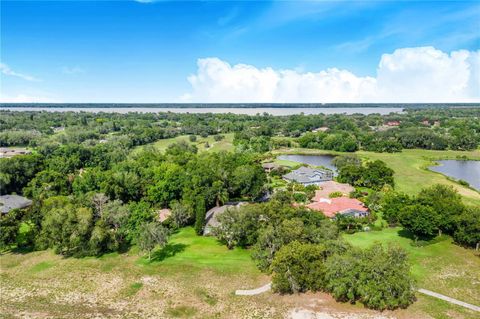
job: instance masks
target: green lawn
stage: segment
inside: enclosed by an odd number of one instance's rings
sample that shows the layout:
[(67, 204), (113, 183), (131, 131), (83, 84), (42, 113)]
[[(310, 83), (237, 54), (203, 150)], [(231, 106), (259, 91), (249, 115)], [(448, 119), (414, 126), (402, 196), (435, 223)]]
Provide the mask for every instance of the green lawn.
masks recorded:
[[(480, 259), (473, 250), (468, 250), (453, 244), (451, 239), (446, 236), (436, 240), (422, 247), (413, 247), (411, 239), (402, 234), (401, 228), (388, 228), (381, 231), (361, 232), (350, 235), (344, 235), (345, 239), (353, 245), (364, 248), (369, 246), (376, 242), (397, 244), (404, 248), (408, 253), (412, 266), (411, 270), (419, 288), (425, 288), (473, 304), (480, 305)], [(475, 318), (473, 312), (429, 297), (419, 296), (421, 301), (413, 305), (413, 309), (417, 308), (430, 314), (435, 318), (450, 318), (445, 313), (449, 311), (456, 311), (469, 318)]]
[[(470, 159), (480, 160), (480, 150), (472, 151), (438, 151), (415, 149), (408, 149), (398, 153), (380, 153), (360, 151), (355, 153), (366, 160), (382, 160), (391, 168), (395, 171), (395, 179), (396, 189), (411, 195), (417, 194), (423, 188), (437, 183), (454, 186), (464, 198), (466, 203), (480, 205), (480, 193), (448, 179), (444, 175), (429, 170), (428, 167), (434, 165), (434, 160), (447, 159), (454, 159), (458, 156), (465, 156)], [(347, 154), (331, 151), (295, 148), (274, 151), (273, 155), (286, 154), (308, 154), (312, 155), (319, 154), (330, 154), (334, 155)]]
[[(230, 133), (226, 134), (221, 134), (225, 137), (220, 141), (215, 141), (213, 136), (209, 136), (205, 138), (198, 136), (196, 142), (190, 142), (188, 135), (178, 136), (174, 138), (162, 139), (148, 145), (149, 146), (153, 146), (157, 149), (161, 151), (165, 151), (169, 145), (180, 141), (184, 141), (197, 146), (199, 151), (230, 151), (234, 149), (233, 142), (234, 133)], [(143, 148), (147, 145), (141, 146), (135, 148), (132, 152), (137, 152)], [(205, 148), (205, 144), (207, 141), (209, 145), (209, 148)]]
[(419, 150), (404, 150), (399, 153), (384, 153), (362, 152), (356, 152), (363, 158), (373, 160), (379, 159), (383, 161), (395, 171), (395, 177), (396, 189), (411, 194), (417, 193), (426, 186), (439, 183), (440, 184), (451, 185), (457, 189), (461, 195), (465, 198), (467, 203), (480, 205), (480, 193), (476, 191), (461, 185), (446, 178), (444, 175), (428, 170), (428, 167), (434, 165), (434, 160), (445, 159), (454, 159), (458, 156), (465, 156), (470, 159), (475, 159), (480, 160), (480, 150), (466, 152), (462, 151), (441, 151)]
[(112, 253), (98, 257), (76, 258), (64, 258), (55, 254), (51, 250), (26, 253), (16, 253), (10, 252), (0, 255), (0, 285), (2, 289), (1, 318), (16, 318), (20, 312), (23, 317), (40, 317), (63, 318), (70, 317), (73, 312), (80, 318), (101, 317), (143, 318), (148, 317), (173, 317), (227, 318), (231, 313), (235, 317), (241, 317), (247, 308), (261, 314), (275, 305), (279, 312), (283, 309), (276, 301), (268, 299), (252, 308), (247, 299), (233, 296), (236, 289), (246, 289), (262, 285), (270, 279), (259, 271), (252, 260), (249, 251), (240, 249), (229, 250), (214, 238), (196, 236), (192, 227), (187, 227), (172, 235), (167, 246), (154, 252), (150, 261), (138, 252), (136, 246), (124, 254)]
[(197, 236), (192, 227), (186, 227), (171, 236), (169, 243), (165, 248), (158, 250), (152, 254), (152, 260), (150, 261), (145, 257), (139, 259), (138, 264), (149, 267), (164, 267), (174, 269), (181, 267), (185, 267), (203, 269), (208, 268), (212, 270), (223, 272), (243, 272), (255, 274), (260, 274), (250, 257), (250, 251), (238, 248), (229, 250), (214, 237)]

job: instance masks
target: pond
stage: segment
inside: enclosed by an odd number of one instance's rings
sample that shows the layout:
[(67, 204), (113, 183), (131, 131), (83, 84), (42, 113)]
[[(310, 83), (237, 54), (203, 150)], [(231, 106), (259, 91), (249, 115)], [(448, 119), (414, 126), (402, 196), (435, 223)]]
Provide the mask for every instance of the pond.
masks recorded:
[(457, 180), (463, 180), (469, 183), (471, 187), (480, 190), (480, 161), (458, 160), (440, 160), (436, 162), (440, 165), (428, 167), (433, 171), (441, 173)]
[(281, 160), (285, 160), (297, 162), (311, 165), (316, 166), (322, 166), (330, 169), (336, 172), (336, 168), (333, 164), (332, 161), (335, 156), (331, 155), (281, 155), (277, 157), (277, 158)]

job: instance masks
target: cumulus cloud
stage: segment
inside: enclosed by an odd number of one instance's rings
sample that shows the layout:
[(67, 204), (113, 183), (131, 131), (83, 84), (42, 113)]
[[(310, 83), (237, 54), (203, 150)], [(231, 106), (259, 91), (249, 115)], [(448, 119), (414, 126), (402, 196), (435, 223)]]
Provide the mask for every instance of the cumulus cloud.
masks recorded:
[(323, 103), (330, 102), (480, 102), (480, 51), (454, 51), (449, 54), (432, 47), (400, 48), (391, 53), (382, 55), (378, 65), (375, 77), (358, 76), (347, 70), (331, 68), (317, 72), (303, 72), (296, 70), (276, 70), (272, 68), (259, 68), (246, 64), (232, 65), (218, 58), (204, 58), (197, 61), (197, 73), (187, 77), (193, 90), (181, 97), (183, 101), (196, 102), (268, 102), (289, 103), (298, 102), (302, 103), (313, 102)]
[(39, 80), (32, 76), (20, 73), (13, 70), (6, 64), (2, 63), (0, 63), (0, 72), (5, 75), (17, 77), (23, 79), (27, 81), (39, 81)]

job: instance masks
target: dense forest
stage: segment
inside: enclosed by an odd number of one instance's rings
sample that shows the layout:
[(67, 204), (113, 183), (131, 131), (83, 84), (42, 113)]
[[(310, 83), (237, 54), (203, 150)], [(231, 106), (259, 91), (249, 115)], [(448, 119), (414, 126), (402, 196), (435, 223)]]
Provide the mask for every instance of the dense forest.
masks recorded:
[[(384, 115), (297, 115), (276, 117), (265, 114), (255, 116), (220, 114), (128, 113), (20, 112), (2, 111), (0, 119), (0, 146), (29, 147), (31, 154), (0, 159), (0, 190), (2, 194), (21, 194), (33, 200), (33, 205), (25, 211), (13, 210), (0, 218), (0, 241), (3, 248), (50, 249), (65, 256), (98, 256), (107, 252), (128, 250), (133, 244), (149, 254), (157, 246), (164, 246), (173, 231), (193, 224), (198, 235), (202, 234), (207, 210), (228, 202), (246, 201), (252, 203), (219, 216), (221, 224), (213, 233), (230, 249), (237, 246), (251, 249), (253, 258), (261, 270), (272, 273), (274, 289), (282, 294), (310, 290), (330, 291), (337, 300), (354, 302), (358, 300), (374, 309), (391, 309), (408, 306), (414, 300), (413, 287), (405, 252), (398, 248), (377, 246), (364, 250), (350, 247), (339, 234), (354, 231), (372, 226), (379, 210), (390, 225), (400, 224), (414, 235), (417, 242), (442, 233), (451, 235), (458, 244), (472, 247), (479, 242), (478, 208), (465, 206), (454, 189), (440, 185), (425, 189), (415, 197), (396, 192), (393, 171), (382, 161), (363, 162), (354, 155), (337, 156), (338, 181), (348, 183), (358, 188), (349, 196), (361, 199), (373, 212), (368, 219), (338, 218), (333, 221), (296, 203), (300, 188), (274, 191), (261, 164), (273, 149), (292, 146), (348, 152), (363, 150), (382, 152), (398, 152), (405, 148), (472, 150), (480, 146), (480, 108), (463, 109), (411, 109), (404, 113)], [(193, 142), (197, 136), (213, 136), (220, 141), (226, 133), (234, 133), (234, 151), (201, 152), (192, 144), (184, 141), (170, 144), (164, 152), (149, 146), (133, 152), (135, 147), (186, 134)], [(164, 223), (158, 222), (158, 210), (170, 208), (173, 216)], [(381, 279), (366, 276), (379, 267), (385, 272)], [(273, 192), (271, 200), (263, 204), (265, 196)], [(314, 190), (306, 189), (309, 198)]]
[[(108, 140), (115, 143), (121, 143), (125, 149), (150, 143), (156, 140), (188, 134), (205, 136), (234, 132), (235, 136), (235, 143), (253, 151), (263, 152), (295, 143), (303, 147), (342, 151), (355, 151), (359, 149), (380, 152), (395, 152), (405, 148), (468, 150), (476, 149), (480, 143), (480, 108), (437, 108), (435, 109), (409, 109), (404, 113), (393, 113), (382, 116), (378, 114), (364, 115), (309, 115), (273, 116), (265, 114), (255, 116), (224, 114), (129, 113), (129, 114), (73, 112), (20, 112), (2, 111), (0, 121), (0, 146), (33, 146), (40, 147), (57, 143), (81, 143), (90, 145)], [(55, 134), (64, 129), (66, 134)]]

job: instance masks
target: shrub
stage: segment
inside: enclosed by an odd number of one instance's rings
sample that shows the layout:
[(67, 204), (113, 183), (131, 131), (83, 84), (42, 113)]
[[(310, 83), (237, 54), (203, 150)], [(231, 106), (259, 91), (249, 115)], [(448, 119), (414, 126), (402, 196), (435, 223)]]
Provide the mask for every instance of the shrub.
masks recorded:
[(329, 194), (329, 198), (335, 198), (342, 197), (343, 195), (343, 193), (339, 191), (335, 191), (337, 192), (333, 192)]
[(305, 202), (307, 199), (307, 197), (305, 193), (301, 192), (297, 192), (293, 194), (293, 197), (296, 202)]
[(224, 136), (219, 134), (217, 135), (215, 135), (213, 136), (214, 140), (218, 142), (219, 141), (223, 140), (224, 138)]

